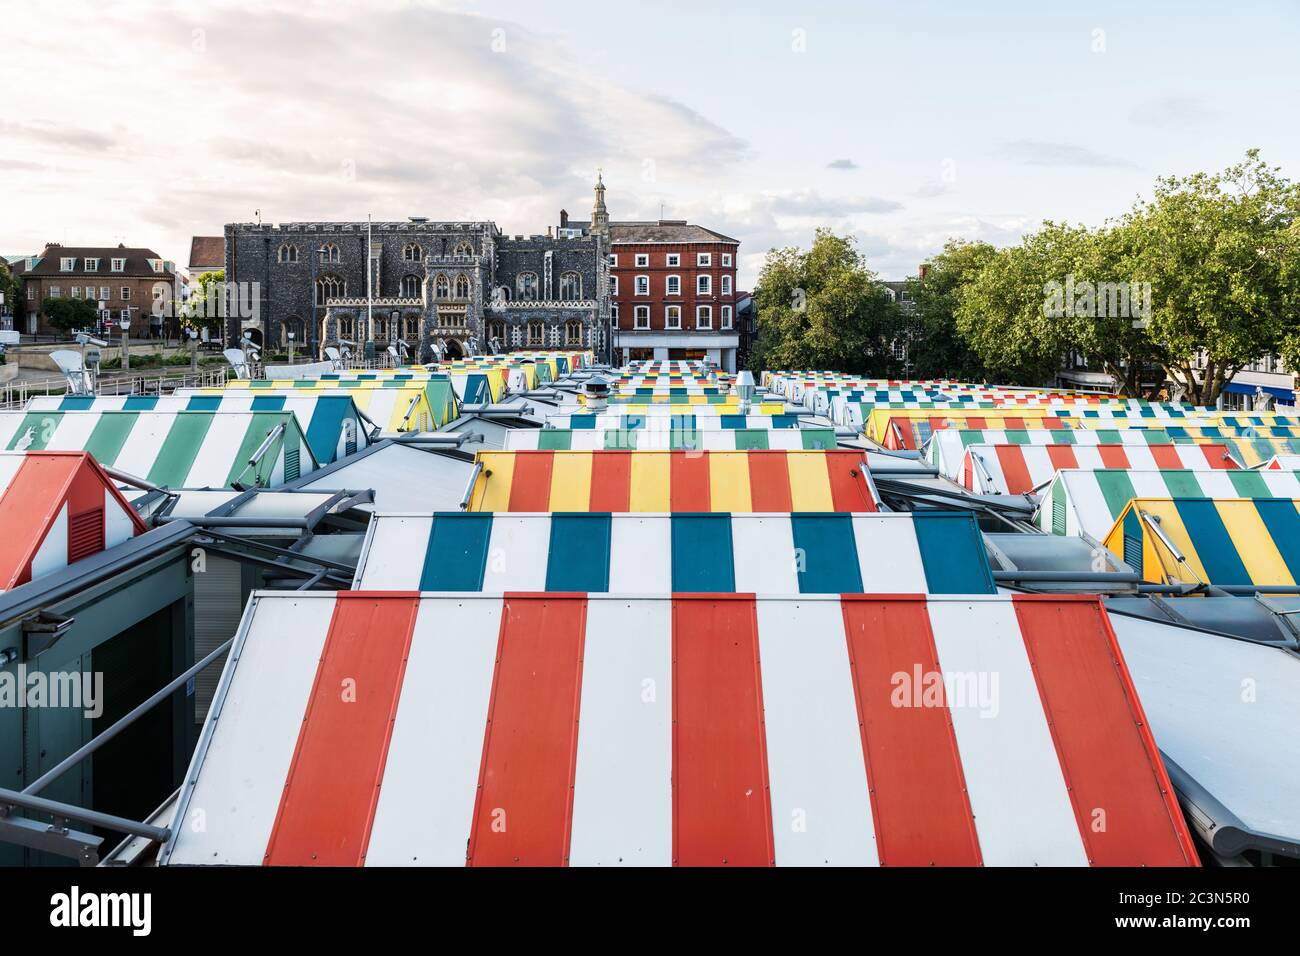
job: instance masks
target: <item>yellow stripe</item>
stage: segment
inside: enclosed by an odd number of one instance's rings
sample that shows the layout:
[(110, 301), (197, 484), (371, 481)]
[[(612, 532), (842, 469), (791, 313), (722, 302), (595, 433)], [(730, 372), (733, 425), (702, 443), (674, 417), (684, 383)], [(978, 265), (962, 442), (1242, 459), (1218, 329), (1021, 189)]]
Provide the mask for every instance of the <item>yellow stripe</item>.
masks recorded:
[[(1130, 507), (1137, 507), (1151, 515), (1158, 516), (1160, 528), (1187, 559), (1187, 565), (1201, 581), (1207, 581), (1209, 577), (1192, 543), (1175, 505), (1171, 500), (1136, 499)], [(1193, 584), (1195, 579), (1186, 573), (1185, 569), (1177, 563), (1144, 522), (1143, 529), (1146, 542), (1160, 556), (1157, 562), (1151, 552), (1146, 553), (1148, 580), (1159, 580), (1151, 575), (1149, 568), (1162, 566), (1169, 570), (1170, 577)]]
[(710, 477), (710, 510), (721, 512), (751, 512), (752, 508), (748, 456), (746, 451), (714, 451), (709, 453)]
[(1247, 572), (1252, 583), (1260, 585), (1292, 585), (1296, 583), (1276, 545), (1258, 513), (1253, 500), (1223, 500), (1213, 502)]
[(592, 457), (591, 452), (555, 452), (553, 459), (549, 504), (552, 511), (587, 512), (590, 508)]
[(476, 459), (483, 464), (483, 469), (478, 478), (471, 498), (470, 511), (507, 511), (514, 468), (514, 457), (513, 453), (489, 452), (480, 452)]
[(792, 511), (829, 511), (834, 510), (825, 453), (799, 450), (786, 452), (791, 492)]
[(651, 451), (631, 452), (629, 510), (633, 512), (670, 512), (670, 460), (668, 452)]

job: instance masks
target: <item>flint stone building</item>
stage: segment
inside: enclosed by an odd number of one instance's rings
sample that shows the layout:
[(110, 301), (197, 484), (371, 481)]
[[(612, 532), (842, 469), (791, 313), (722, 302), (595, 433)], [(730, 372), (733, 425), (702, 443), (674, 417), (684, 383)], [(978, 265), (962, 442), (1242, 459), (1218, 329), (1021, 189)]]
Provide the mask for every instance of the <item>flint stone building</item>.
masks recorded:
[[(238, 223), (225, 226), (225, 266), (227, 282), (259, 285), (255, 297), (244, 284), (229, 295), (254, 304), (253, 315), (230, 314), (225, 334), (235, 342), (247, 332), (265, 349), (286, 347), (292, 331), (295, 343), (320, 356), (328, 345), (373, 343), (379, 352), (400, 339), (409, 344), (411, 360), (429, 361), (435, 341), (444, 340), (447, 358), (490, 349), (494, 338), (499, 351), (537, 347), (584, 347), (606, 355), (609, 299), (608, 233), (597, 231), (581, 237), (507, 236), (492, 222), (434, 222), (414, 217), (406, 222), (307, 222), (278, 224)], [(603, 189), (601, 185), (593, 218), (603, 213)]]

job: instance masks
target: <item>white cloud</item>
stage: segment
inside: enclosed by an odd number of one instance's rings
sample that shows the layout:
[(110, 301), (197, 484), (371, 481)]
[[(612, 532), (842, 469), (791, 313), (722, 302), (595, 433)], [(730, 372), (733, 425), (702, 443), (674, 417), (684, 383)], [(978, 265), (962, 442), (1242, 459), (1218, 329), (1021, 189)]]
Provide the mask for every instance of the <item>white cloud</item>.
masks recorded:
[(508, 232), (538, 232), (554, 222), (561, 205), (585, 214), (598, 165), (609, 182), (688, 185), (703, 177), (722, 176), (747, 153), (745, 142), (679, 101), (617, 85), (585, 71), (581, 52), (521, 26), (427, 2), (249, 2), (121, 4), (72, 0), (55, 6), (26, 4), (11, 11), (10, 35), (25, 37), (0, 62), (0, 81), (21, 107), (0, 128), (0, 164), (11, 174), (4, 251), (31, 252), (48, 239), (91, 244), (120, 236), (179, 260), (187, 254), (190, 234), (217, 234), (225, 222), (250, 220), (256, 208), (267, 221), (419, 215), (451, 219), (494, 219)]

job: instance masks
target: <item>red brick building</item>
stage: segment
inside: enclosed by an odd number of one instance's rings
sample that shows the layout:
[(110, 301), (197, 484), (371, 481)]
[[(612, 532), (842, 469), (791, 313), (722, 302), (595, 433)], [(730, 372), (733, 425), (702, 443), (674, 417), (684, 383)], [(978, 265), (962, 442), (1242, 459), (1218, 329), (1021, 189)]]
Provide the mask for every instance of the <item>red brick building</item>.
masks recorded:
[(132, 335), (146, 335), (150, 328), (155, 297), (160, 296), (170, 301), (174, 291), (174, 266), (149, 248), (105, 247), (67, 247), (52, 242), (38, 255), (12, 263), (13, 274), (23, 282), (22, 300), (14, 307), (14, 324), (19, 331), (30, 334), (55, 332), (45, 320), (40, 308), (46, 298), (84, 298), (109, 311), (111, 321), (117, 322), (125, 312), (132, 321)]
[(735, 371), (740, 337), (736, 314), (737, 297), (736, 278), (739, 241), (704, 227), (681, 220), (633, 221), (608, 221), (603, 202), (603, 184), (598, 184), (596, 205), (591, 223), (570, 220), (566, 211), (560, 213), (559, 236), (580, 235), (607, 229), (610, 252), (610, 316), (613, 364), (639, 359), (708, 359), (728, 371)]

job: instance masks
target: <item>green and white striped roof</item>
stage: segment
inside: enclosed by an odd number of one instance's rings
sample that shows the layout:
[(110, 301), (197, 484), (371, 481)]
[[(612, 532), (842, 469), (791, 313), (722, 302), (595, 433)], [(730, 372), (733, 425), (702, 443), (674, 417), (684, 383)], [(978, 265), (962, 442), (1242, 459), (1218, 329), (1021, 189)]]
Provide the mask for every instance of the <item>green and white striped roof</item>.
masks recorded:
[[(292, 411), (242, 412), (154, 411), (81, 411), (35, 410), (0, 412), (0, 447), (9, 450), (69, 450), (90, 452), (101, 464), (170, 488), (228, 488), (237, 483), (245, 487), (274, 487), (314, 470), (319, 466)], [(274, 431), (276, 438), (254, 467), (249, 460)]]
[(317, 461), (323, 464), (329, 464), (366, 446), (370, 429), (363, 422), (352, 396), (312, 392), (259, 395), (231, 391), (217, 394), (180, 394), (169, 396), (40, 396), (29, 399), (26, 411), (158, 411), (163, 412), (196, 411), (215, 412), (288, 411), (294, 414)]

